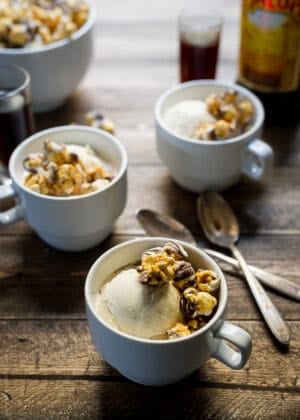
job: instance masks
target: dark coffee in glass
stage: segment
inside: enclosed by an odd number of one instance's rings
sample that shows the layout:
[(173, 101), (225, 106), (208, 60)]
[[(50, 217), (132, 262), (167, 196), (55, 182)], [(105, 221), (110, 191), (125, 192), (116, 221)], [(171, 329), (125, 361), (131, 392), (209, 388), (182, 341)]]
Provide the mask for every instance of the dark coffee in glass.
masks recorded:
[(0, 66), (0, 162), (5, 167), (7, 166), (12, 152), (18, 144), (34, 132), (34, 122), (31, 108), (30, 87), (30, 78), (28, 73), (22, 68), (13, 66)]
[(185, 82), (190, 80), (203, 79), (214, 79), (216, 75), (216, 71), (220, 36), (222, 21), (221, 17), (216, 12), (200, 11), (199, 6), (187, 8), (183, 10), (179, 17), (179, 51), (180, 73), (180, 81)]

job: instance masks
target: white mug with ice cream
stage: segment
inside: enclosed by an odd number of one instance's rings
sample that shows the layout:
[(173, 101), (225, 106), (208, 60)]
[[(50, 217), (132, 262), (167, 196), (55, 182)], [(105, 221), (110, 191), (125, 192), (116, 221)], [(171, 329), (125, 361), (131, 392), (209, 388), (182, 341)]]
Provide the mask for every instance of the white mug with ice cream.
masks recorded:
[[(8, 210), (0, 213), (0, 224), (9, 224), (24, 219), (45, 242), (55, 248), (66, 251), (81, 251), (93, 247), (105, 239), (111, 233), (115, 221), (125, 207), (127, 194), (127, 155), (125, 149), (118, 139), (106, 132), (98, 129), (86, 126), (69, 125), (53, 128), (36, 133), (18, 145), (11, 156), (9, 163), (9, 170), (12, 184), (0, 186), (0, 199), (16, 195), (16, 205)], [(55, 143), (58, 148), (62, 145), (70, 146), (69, 153), (76, 161), (83, 161), (83, 164), (90, 165), (99, 158), (112, 169), (113, 176), (109, 182), (105, 179), (97, 179), (94, 183), (92, 190), (81, 195), (57, 196), (45, 194), (37, 191), (38, 185), (32, 185), (32, 190), (25, 182), (27, 176), (25, 163), (29, 155), (36, 159), (36, 154), (42, 155), (46, 140)], [(80, 157), (81, 151), (85, 149), (80, 145), (90, 148), (91, 153)], [(42, 166), (40, 172), (42, 176), (49, 177)], [(54, 179), (50, 185), (53, 189), (57, 186)], [(49, 170), (53, 168), (53, 162), (49, 165)], [(82, 171), (81, 165), (77, 171)]]
[[(226, 281), (222, 272), (216, 263), (201, 250), (191, 245), (177, 241), (187, 253), (187, 258), (193, 267), (214, 271), (219, 279), (218, 303), (207, 322), (189, 335), (171, 339), (156, 338), (173, 324), (181, 321), (181, 313), (174, 285), (169, 283), (157, 288), (139, 283), (137, 272), (130, 267), (138, 262), (145, 251), (156, 247), (161, 247), (171, 240), (167, 238), (140, 238), (117, 245), (100, 256), (89, 270), (85, 285), (85, 296), (87, 317), (90, 331), (95, 347), (104, 360), (129, 379), (145, 385), (164, 385), (176, 382), (192, 373), (211, 357), (215, 358), (233, 369), (242, 369), (251, 354), (251, 339), (246, 331), (224, 319), (228, 298)], [(225, 340), (234, 344), (235, 350), (228, 346)]]
[[(190, 191), (198, 193), (208, 190), (223, 190), (235, 184), (243, 174), (256, 181), (263, 181), (268, 180), (271, 174), (273, 165), (273, 152), (271, 147), (265, 142), (260, 139), (264, 117), (264, 109), (258, 98), (248, 90), (236, 84), (211, 80), (197, 80), (180, 84), (161, 95), (155, 106), (155, 114), (157, 147), (158, 153), (163, 163), (167, 166), (172, 177), (179, 185)], [(196, 126), (206, 122), (211, 123), (213, 117), (205, 110), (203, 101), (211, 94), (221, 94), (230, 91), (235, 91), (241, 100), (247, 100), (252, 104), (254, 111), (251, 123), (245, 132), (240, 133), (230, 138), (218, 140), (199, 140), (192, 137), (191, 132), (196, 129)]]

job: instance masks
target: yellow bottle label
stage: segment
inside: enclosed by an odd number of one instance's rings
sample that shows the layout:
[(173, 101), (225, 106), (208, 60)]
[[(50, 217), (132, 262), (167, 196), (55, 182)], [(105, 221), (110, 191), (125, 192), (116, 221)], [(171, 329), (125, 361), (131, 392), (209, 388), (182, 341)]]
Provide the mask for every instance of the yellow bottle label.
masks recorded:
[(269, 92), (283, 92), (294, 91), (299, 87), (300, 75), (300, 0), (243, 0), (241, 23), (241, 37), (239, 71), (239, 78), (241, 82), (254, 89)]

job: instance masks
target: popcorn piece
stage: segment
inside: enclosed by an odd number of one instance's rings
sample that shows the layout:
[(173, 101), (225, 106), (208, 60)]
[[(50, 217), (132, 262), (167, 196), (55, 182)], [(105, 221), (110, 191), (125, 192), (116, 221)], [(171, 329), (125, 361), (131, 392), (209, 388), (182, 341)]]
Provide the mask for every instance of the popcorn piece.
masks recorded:
[(168, 330), (167, 329), (167, 333), (168, 339), (174, 339), (186, 336), (188, 336), (192, 333), (191, 332), (188, 326), (181, 323), (176, 323), (176, 325), (172, 328)]
[(140, 273), (140, 280), (141, 282), (152, 286), (156, 286), (160, 287), (173, 279), (175, 270), (175, 259), (164, 252), (160, 253), (155, 253), (148, 255), (144, 255), (142, 259), (141, 264), (137, 269)]
[(203, 123), (199, 126), (195, 132), (194, 136), (196, 139), (203, 140), (216, 140), (215, 129), (215, 124), (214, 122), (210, 122), (208, 123)]
[(10, 27), (12, 26), (12, 21), (11, 19), (7, 17), (2, 17), (4, 18), (0, 18), (0, 38), (6, 37), (8, 35)]
[(189, 320), (186, 324), (191, 332), (196, 331), (202, 327), (206, 324), (204, 317), (202, 317), (198, 316), (197, 318)]
[(96, 111), (89, 111), (85, 116), (86, 123), (91, 126), (97, 128), (104, 130), (112, 134), (114, 134), (115, 130), (115, 125), (112, 120), (102, 115), (100, 112)]
[(223, 120), (217, 120), (215, 124), (214, 130), (216, 137), (217, 138), (222, 139), (226, 139), (230, 137), (231, 130), (231, 126), (230, 125), (227, 121)]
[(224, 104), (226, 105), (222, 105), (220, 109), (220, 112), (222, 116), (222, 120), (221, 121), (223, 120), (229, 123), (233, 122), (234, 120), (235, 122), (238, 117), (238, 111), (236, 107), (232, 104)]
[(207, 110), (216, 118), (218, 118), (220, 115), (220, 107), (222, 103), (222, 99), (217, 95), (215, 94), (211, 94), (211, 95), (207, 97), (205, 101), (207, 106)]
[(188, 255), (184, 248), (178, 243), (174, 241), (169, 241), (163, 246), (162, 251), (167, 253), (167, 254), (171, 256), (176, 260), (181, 260), (182, 258), (186, 258)]
[(233, 90), (228, 90), (230, 91), (226, 91), (221, 94), (221, 97), (223, 101), (229, 104), (235, 104), (235, 103), (237, 99), (237, 92)]
[(25, 45), (29, 40), (29, 36), (28, 34), (26, 25), (22, 24), (16, 24), (12, 25), (8, 33), (7, 38), (10, 44), (14, 46), (19, 46), (21, 47)]
[(239, 120), (242, 124), (246, 124), (249, 123), (250, 120), (254, 113), (254, 108), (251, 102), (247, 100), (243, 100), (245, 101), (241, 101), (238, 105), (239, 115)]
[(52, 42), (53, 41), (51, 33), (48, 27), (46, 26), (41, 26), (38, 28), (38, 32), (41, 37), (42, 41), (44, 44), (48, 44)]
[(197, 291), (197, 289), (192, 287), (185, 289), (181, 297), (181, 301), (180, 302), (183, 313), (189, 318), (196, 318), (200, 315), (210, 316), (217, 303), (217, 299), (209, 293), (205, 292)]
[(198, 269), (195, 275), (195, 279), (196, 287), (201, 291), (210, 292), (208, 293), (215, 292), (220, 286), (220, 280), (219, 278), (214, 271), (208, 270), (204, 270)]
[(195, 277), (195, 272), (192, 266), (189, 262), (181, 260), (182, 261), (178, 261), (175, 267), (173, 281), (174, 285), (180, 290), (182, 290), (192, 285), (194, 281)]

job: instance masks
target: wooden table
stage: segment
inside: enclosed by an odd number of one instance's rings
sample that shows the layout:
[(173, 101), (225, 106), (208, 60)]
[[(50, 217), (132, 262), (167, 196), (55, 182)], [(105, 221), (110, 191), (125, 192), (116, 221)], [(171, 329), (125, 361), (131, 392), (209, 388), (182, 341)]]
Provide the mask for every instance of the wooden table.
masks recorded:
[[(144, 234), (134, 217), (134, 210), (141, 206), (153, 208), (173, 215), (185, 223), (197, 237), (201, 246), (205, 243), (196, 216), (196, 196), (184, 191), (173, 183), (165, 166), (161, 164), (156, 152), (153, 118), (153, 106), (158, 96), (177, 81), (177, 54), (176, 17), (184, 1), (175, 0), (129, 1), (112, 0), (100, 3), (96, 32), (95, 56), (88, 75), (65, 106), (54, 112), (37, 117), (38, 129), (82, 121), (85, 111), (96, 108), (113, 118), (118, 126), (117, 134), (127, 149), (129, 157), (129, 189), (127, 207), (115, 226), (114, 234), (101, 245), (90, 251), (77, 254), (59, 252), (46, 246), (23, 221), (0, 229), (0, 418), (68, 418), (231, 419), (300, 419), (300, 370), (300, 319), (299, 304), (272, 292), (270, 294), (289, 326), (292, 338), (288, 352), (279, 347), (270, 335), (242, 279), (226, 274), (229, 286), (229, 302), (227, 318), (246, 329), (253, 336), (253, 353), (246, 366), (240, 371), (233, 371), (212, 359), (187, 379), (175, 385), (162, 388), (149, 388), (130, 382), (100, 359), (91, 342), (85, 315), (83, 289), (86, 273), (93, 262), (102, 252), (115, 244)], [(273, 181), (266, 187), (244, 180), (224, 194), (238, 214), (242, 229), (240, 247), (248, 261), (300, 283), (300, 125), (265, 127), (264, 138), (275, 148), (276, 164)], [(225, 19), (218, 76), (228, 80), (235, 80), (238, 39), (238, 1), (210, 2), (221, 6)], [(1, 203), (3, 210), (7, 203)]]

